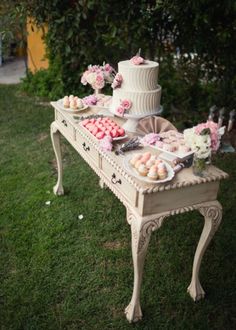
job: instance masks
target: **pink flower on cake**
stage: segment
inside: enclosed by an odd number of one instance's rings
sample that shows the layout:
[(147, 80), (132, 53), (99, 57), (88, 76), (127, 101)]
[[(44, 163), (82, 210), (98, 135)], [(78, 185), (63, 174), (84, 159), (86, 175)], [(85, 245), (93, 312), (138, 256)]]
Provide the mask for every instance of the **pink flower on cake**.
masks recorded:
[(111, 86), (113, 89), (120, 87), (122, 83), (123, 79), (122, 75), (118, 73), (117, 73), (115, 77)]
[(131, 100), (127, 99), (125, 99), (121, 101), (121, 105), (125, 110), (129, 110), (131, 108), (132, 104)]
[(122, 117), (124, 116), (125, 108), (122, 106), (120, 106), (116, 108), (116, 114)]
[(130, 61), (131, 61), (132, 64), (137, 65), (144, 64), (145, 62), (144, 58), (143, 58), (140, 56), (139, 56), (135, 55), (137, 56), (132, 57)]

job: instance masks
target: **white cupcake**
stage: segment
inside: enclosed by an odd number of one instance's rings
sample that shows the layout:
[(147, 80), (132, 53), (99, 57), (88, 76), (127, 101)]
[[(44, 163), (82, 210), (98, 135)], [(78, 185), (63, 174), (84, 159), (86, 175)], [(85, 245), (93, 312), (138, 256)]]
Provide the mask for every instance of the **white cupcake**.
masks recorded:
[(65, 108), (69, 108), (70, 107), (70, 103), (68, 95), (67, 97), (66, 95), (63, 99), (63, 105)]
[(77, 110), (77, 101), (73, 99), (73, 100), (70, 101), (70, 108), (75, 110), (76, 108)]
[(84, 107), (83, 101), (79, 98), (78, 97), (76, 101), (77, 105), (77, 108), (80, 109)]
[(130, 160), (130, 164), (134, 167), (136, 162), (142, 157), (142, 154), (141, 153), (138, 153), (134, 154), (132, 158)]
[(140, 164), (138, 168), (138, 171), (141, 176), (146, 176), (148, 172), (148, 170), (145, 164)]

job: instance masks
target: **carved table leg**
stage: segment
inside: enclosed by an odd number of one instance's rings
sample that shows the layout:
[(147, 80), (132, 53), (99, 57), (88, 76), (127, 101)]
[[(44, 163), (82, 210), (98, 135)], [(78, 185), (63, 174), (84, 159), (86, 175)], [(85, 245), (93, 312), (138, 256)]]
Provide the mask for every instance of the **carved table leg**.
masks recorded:
[(205, 220), (205, 224), (195, 253), (193, 266), (192, 273), (192, 279), (190, 284), (187, 290), (194, 301), (198, 301), (206, 295), (200, 283), (199, 278), (199, 272), (202, 259), (206, 249), (218, 228), (220, 224), (222, 217), (222, 209), (221, 204), (217, 201), (201, 204), (198, 209), (200, 213), (204, 216)]
[(58, 179), (56, 184), (53, 189), (53, 191), (55, 195), (63, 195), (64, 193), (64, 191), (62, 183), (62, 171), (63, 173), (62, 164), (61, 150), (60, 143), (60, 133), (55, 122), (54, 121), (51, 125), (51, 135), (52, 143), (56, 158), (58, 171)]
[(144, 263), (150, 239), (152, 231), (159, 229), (163, 221), (169, 214), (162, 214), (144, 218), (135, 215), (127, 209), (127, 222), (131, 225), (132, 241), (132, 252), (134, 271), (134, 279), (133, 292), (130, 304), (126, 307), (125, 311), (126, 317), (129, 322), (136, 322), (142, 319), (142, 313), (140, 303), (140, 293), (142, 278)]
[(145, 245), (141, 247), (141, 240), (142, 236), (140, 219), (136, 219), (134, 218), (131, 223), (132, 243), (132, 252), (134, 271), (134, 282), (132, 298), (130, 304), (126, 307), (125, 312), (127, 318), (129, 322), (136, 322), (142, 319), (142, 313), (140, 303), (140, 293), (142, 278), (144, 263), (151, 234), (151, 231), (146, 238)]

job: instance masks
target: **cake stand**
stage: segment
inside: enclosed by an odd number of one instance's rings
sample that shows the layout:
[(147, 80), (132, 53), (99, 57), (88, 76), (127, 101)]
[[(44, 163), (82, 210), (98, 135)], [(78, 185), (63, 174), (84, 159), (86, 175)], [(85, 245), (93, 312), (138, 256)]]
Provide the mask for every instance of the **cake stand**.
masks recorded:
[(161, 105), (158, 109), (152, 113), (151, 113), (147, 115), (142, 114), (138, 115), (136, 115), (124, 114), (124, 118), (127, 119), (127, 120), (122, 127), (126, 130), (125, 131), (131, 132), (134, 133), (136, 132), (136, 128), (140, 119), (150, 116), (155, 115), (159, 115), (163, 112), (163, 108)]

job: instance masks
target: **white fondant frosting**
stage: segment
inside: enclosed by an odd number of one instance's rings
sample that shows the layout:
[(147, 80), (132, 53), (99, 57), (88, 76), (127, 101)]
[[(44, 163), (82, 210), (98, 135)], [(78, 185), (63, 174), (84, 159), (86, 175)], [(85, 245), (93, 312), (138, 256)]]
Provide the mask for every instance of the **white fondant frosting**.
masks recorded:
[(156, 89), (158, 81), (158, 75), (159, 63), (151, 61), (147, 61), (143, 64), (138, 65), (138, 66), (131, 63), (129, 59), (126, 61), (122, 61), (118, 63), (118, 72), (122, 75), (123, 79), (122, 83), (121, 88), (122, 89), (133, 91), (133, 90), (138, 91), (150, 91)]
[(132, 102), (132, 106), (126, 113), (129, 115), (136, 115), (145, 116), (156, 113), (160, 109), (161, 87), (157, 84), (158, 80), (159, 63), (152, 61), (146, 60), (144, 64), (136, 65), (132, 64), (129, 59), (126, 61), (122, 61), (118, 63), (118, 73), (122, 75), (123, 80), (121, 85), (122, 86), (113, 90), (113, 94), (111, 107), (111, 111), (116, 114), (116, 110), (120, 105), (122, 100), (127, 99)]

